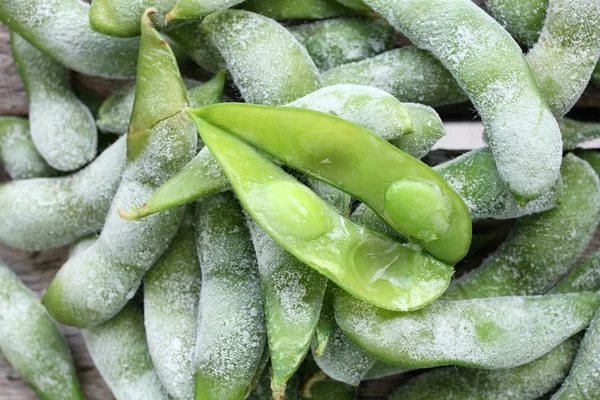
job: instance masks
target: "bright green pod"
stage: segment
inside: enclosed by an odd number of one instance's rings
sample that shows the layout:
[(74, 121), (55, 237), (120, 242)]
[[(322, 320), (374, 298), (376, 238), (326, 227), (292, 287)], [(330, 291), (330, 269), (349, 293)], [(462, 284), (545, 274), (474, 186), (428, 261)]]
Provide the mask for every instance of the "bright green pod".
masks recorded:
[(178, 0), (142, 0), (138, 1), (116, 0), (94, 0), (91, 5), (89, 12), (90, 26), (95, 31), (106, 35), (125, 38), (138, 36), (141, 34), (139, 20), (147, 8), (154, 8), (158, 11), (151, 17), (153, 24), (159, 29), (163, 29), (166, 25), (165, 17), (168, 12), (175, 4)]
[(170, 397), (161, 382), (154, 368), (148, 347), (144, 323), (143, 309), (140, 298), (134, 297), (113, 317), (104, 323), (83, 329), (84, 338), (89, 352), (100, 374), (112, 392), (116, 400), (168, 400)]
[(290, 32), (273, 20), (250, 12), (239, 10), (228, 10), (207, 16), (201, 24), (201, 28), (219, 50), (226, 61), (229, 71), (246, 102), (273, 105), (283, 105), (321, 88), (321, 80), (317, 68), (304, 47), (298, 42)]
[[(105, 133), (124, 134), (127, 132), (133, 109), (136, 87), (133, 83), (116, 91), (109, 96), (102, 104), (98, 112), (96, 123), (99, 129)], [(222, 70), (213, 78), (205, 83), (192, 80), (184, 80), (188, 92), (188, 96), (191, 107), (195, 108), (217, 103), (222, 101), (225, 79), (225, 74)]]
[(587, 86), (593, 71), (600, 57), (600, 0), (573, 1), (569, 0), (551, 0), (548, 5), (544, 26), (539, 39), (527, 54), (526, 58), (534, 74), (536, 80), (548, 104), (555, 116), (562, 117), (572, 108), (579, 99)]
[(418, 103), (433, 106), (458, 103), (468, 101), (468, 98), (447, 69), (430, 53), (412, 46), (393, 50), (383, 53), (374, 57), (337, 67), (323, 73), (322, 78), (324, 86), (329, 86), (337, 84), (352, 84), (372, 86), (388, 92), (403, 102)]
[(139, 69), (133, 115), (127, 138), (127, 163), (122, 182), (112, 203), (101, 234), (97, 242), (86, 251), (70, 259), (65, 263), (51, 283), (43, 299), (44, 304), (53, 316), (63, 323), (80, 327), (85, 327), (105, 321), (117, 313), (136, 292), (146, 271), (152, 266), (167, 248), (176, 231), (183, 209), (169, 211), (142, 221), (133, 222), (122, 219), (118, 214), (118, 209), (141, 203), (145, 199), (187, 163), (196, 151), (197, 137), (192, 120), (181, 110), (188, 105), (186, 91), (174, 55), (162, 37), (152, 26), (148, 16), (153, 11), (148, 11), (142, 19), (142, 34)]
[[(366, 129), (336, 117), (309, 110), (269, 107), (244, 104), (224, 103), (194, 110), (196, 116), (243, 139), (287, 165), (311, 176), (326, 182), (365, 202), (401, 234), (413, 240), (433, 255), (446, 263), (454, 264), (464, 257), (469, 247), (471, 236), (471, 221), (468, 211), (460, 197), (429, 167), (392, 146)], [(282, 129), (286, 130), (286, 135), (279, 134)]]
[(13, 33), (11, 37), (11, 46), (16, 65), (27, 92), (29, 107), (29, 116), (31, 137), (36, 148), (47, 163), (54, 168), (61, 171), (75, 171), (95, 158), (97, 150), (97, 132), (93, 116), (89, 110), (77, 97), (71, 89), (67, 69), (55, 60), (41, 52), (20, 36)]
[(7, 182), (0, 185), (0, 242), (12, 247), (32, 251), (44, 250), (68, 245), (81, 237), (100, 231), (103, 226), (113, 199), (121, 182), (126, 162), (126, 140), (124, 136), (113, 144), (91, 163), (83, 169), (74, 174), (62, 177), (29, 179)]
[(403, 245), (386, 236), (357, 225), (339, 215), (333, 207), (321, 199), (255, 150), (232, 135), (204, 121), (196, 113), (207, 108), (191, 112), (202, 138), (220, 164), (245, 208), (256, 222), (278, 243), (300, 260), (329, 278), (341, 288), (373, 304), (386, 308), (398, 310), (408, 310), (420, 308), (434, 300), (444, 291), (452, 272), (452, 268), (417, 250), (413, 246)]
[(16, 33), (24, 38), (43, 52), (68, 68), (84, 74), (118, 79), (129, 78), (135, 76), (139, 44), (139, 39), (125, 39), (113, 38), (96, 32), (91, 29), (89, 19), (89, 13), (90, 5), (80, 0), (50, 0), (42, 2), (35, 0), (1, 0), (0, 5), (0, 20)]
[(245, 9), (274, 19), (319, 19), (344, 16), (355, 14), (353, 11), (343, 6), (334, 0), (247, 0), (240, 6)]
[(344, 332), (361, 348), (384, 362), (408, 368), (427, 368), (446, 365), (458, 365), (472, 368), (491, 369), (513, 368), (535, 360), (587, 326), (600, 302), (600, 295), (592, 292), (524, 297), (497, 297), (452, 301), (438, 301), (423, 309), (408, 313), (401, 313), (380, 309), (362, 302), (346, 293), (338, 295), (335, 302), (336, 320)]
[(325, 71), (338, 66), (372, 57), (393, 48), (394, 40), (394, 33), (393, 28), (382, 20), (355, 18), (339, 18), (313, 22), (288, 28), (298, 41), (304, 46), (319, 69)]
[(245, 0), (177, 0), (177, 2), (167, 15), (167, 19), (170, 21), (185, 19), (199, 19), (213, 13), (223, 11), (238, 4), (243, 2)]
[(175, 399), (188, 400), (194, 397), (194, 353), (196, 346), (200, 293), (202, 274), (195, 246), (195, 235), (191, 210), (188, 210), (184, 215), (178, 232), (162, 256), (144, 277), (144, 322), (149, 352), (156, 372), (168, 393)]
[(493, 152), (501, 178), (519, 202), (524, 203), (534, 200), (549, 192), (559, 178), (562, 155), (562, 142), (559, 127), (536, 82), (529, 66), (519, 47), (505, 30), (479, 7), (469, 0), (368, 0), (364, 2), (389, 20), (391, 25), (399, 30), (418, 46), (433, 53), (451, 73), (471, 100), (485, 124), (488, 142)]
[(0, 261), (0, 353), (25, 382), (29, 386), (44, 400), (83, 400), (69, 348), (56, 322), (47, 312), (36, 297), (2, 261)]
[[(414, 129), (414, 134), (397, 137), (389, 142), (404, 152), (418, 159), (422, 158), (430, 152), (434, 144), (447, 134), (442, 122), (438, 114), (430, 107), (421, 104), (411, 103), (402, 103), (409, 113), (413, 123)], [(377, 134), (377, 130), (372, 132)]]
[(186, 23), (182, 21), (169, 28), (165, 35), (182, 48), (197, 65), (206, 70), (215, 73), (224, 68), (226, 68), (226, 64), (218, 49), (214, 45), (211, 40), (207, 35), (200, 27), (200, 21), (194, 20)]
[(29, 123), (26, 119), (15, 117), (0, 117), (0, 161), (10, 177), (15, 180), (33, 178), (51, 177), (57, 174), (56, 170), (49, 166), (36, 149), (31, 137), (29, 130)]
[(543, 28), (546, 17), (546, 10), (550, 0), (485, 0), (486, 7), (492, 15), (515, 39), (524, 44), (530, 46), (536, 43)]
[(200, 298), (200, 312), (196, 351), (195, 374), (195, 398), (199, 400), (221, 399), (236, 400), (243, 400), (252, 384), (254, 377), (261, 366), (261, 362), (266, 344), (265, 315), (258, 267), (250, 236), (241, 207), (232, 193), (223, 193), (199, 201), (196, 222), (198, 254), (201, 262), (203, 283)]

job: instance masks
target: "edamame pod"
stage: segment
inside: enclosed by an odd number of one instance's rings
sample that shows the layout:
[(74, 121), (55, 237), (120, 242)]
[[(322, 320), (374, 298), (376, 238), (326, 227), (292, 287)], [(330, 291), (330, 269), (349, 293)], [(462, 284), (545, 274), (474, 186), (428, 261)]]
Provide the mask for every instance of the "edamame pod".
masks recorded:
[(519, 47), (505, 30), (481, 9), (469, 0), (433, 0), (425, 2), (418, 0), (366, 0), (365, 3), (387, 18), (389, 22), (418, 46), (430, 51), (445, 65), (468, 95), (480, 114), (486, 127), (488, 142), (494, 154), (499, 174), (513, 195), (523, 204), (536, 199), (549, 192), (559, 178), (562, 153), (562, 142), (559, 128), (547, 104)]
[(140, 26), (139, 21), (145, 10), (152, 7), (157, 10), (156, 14), (151, 17), (153, 23), (157, 28), (162, 29), (166, 26), (165, 16), (170, 9), (174, 6), (177, 0), (140, 0), (136, 1), (120, 0), (94, 0), (91, 5), (89, 12), (90, 26), (95, 31), (107, 35), (118, 37), (134, 37), (140, 35)]
[(215, 73), (224, 68), (226, 68), (226, 64), (218, 49), (214, 45), (211, 40), (200, 27), (199, 21), (194, 20), (187, 23), (180, 22), (169, 28), (168, 32), (166, 32), (167, 36), (184, 49), (185, 51), (195, 63), (205, 70)]
[(172, 10), (167, 15), (168, 21), (186, 19), (199, 19), (213, 13), (225, 10), (238, 4), (243, 2), (245, 0), (178, 0)]
[(95, 158), (97, 149), (97, 132), (93, 116), (86, 106), (79, 100), (71, 89), (67, 69), (50, 57), (41, 52), (20, 36), (14, 33), (11, 36), (11, 45), (14, 59), (28, 95), (30, 128), (32, 140), (40, 154), (51, 167), (63, 171), (72, 171), (80, 168)]
[(583, 292), (575, 294), (522, 297), (501, 297), (456, 301), (438, 301), (423, 309), (409, 313), (401, 313), (380, 309), (362, 302), (343, 292), (335, 298), (336, 320), (345, 334), (349, 336), (359, 347), (385, 362), (409, 368), (426, 368), (445, 365), (459, 365), (473, 368), (492, 369), (512, 368), (535, 360), (587, 326), (600, 302), (600, 295), (590, 292)]
[(200, 314), (196, 352), (195, 398), (199, 400), (210, 399), (244, 399), (260, 366), (266, 342), (265, 316), (257, 263), (250, 236), (241, 208), (232, 193), (224, 193), (199, 200), (196, 220), (197, 238), (197, 247), (202, 267), (203, 282), (200, 303)]
[(345, 8), (334, 0), (247, 0), (242, 4), (242, 8), (274, 19), (318, 19), (344, 16), (354, 14), (352, 10)]
[(32, 178), (51, 177), (58, 173), (50, 167), (40, 155), (34, 145), (29, 132), (29, 124), (26, 119), (15, 117), (0, 117), (0, 161), (10, 177), (15, 180)]
[(0, 261), (0, 353), (19, 375), (42, 399), (53, 400), (83, 400), (70, 352), (65, 340), (56, 322), (47, 312), (39, 302), (37, 298), (4, 263)]
[(333, 306), (335, 297), (334, 291), (336, 290), (331, 283), (328, 283), (323, 300), (318, 322), (315, 331), (315, 338), (313, 351), (314, 357), (321, 357), (337, 329), (337, 325), (335, 321), (334, 310)]
[(156, 372), (168, 393), (175, 399), (187, 400), (194, 398), (194, 351), (196, 343), (201, 282), (202, 278), (200, 266), (195, 248), (195, 238), (192, 213), (188, 210), (184, 215), (178, 232), (163, 255), (144, 277), (144, 322), (150, 355)]
[[(399, 310), (417, 309), (431, 302), (443, 292), (452, 272), (451, 268), (409, 246), (405, 246), (383, 235), (357, 225), (340, 216), (332, 207), (239, 139), (199, 118), (195, 110), (192, 115), (205, 144), (211, 149), (245, 208), (256, 222), (274, 239), (300, 260), (329, 278), (341, 288), (381, 307)], [(396, 282), (403, 282), (401, 287)]]
[(564, 118), (558, 121), (563, 135), (563, 150), (570, 150), (574, 149), (579, 145), (587, 141), (595, 139), (600, 137), (600, 123), (590, 122), (580, 122), (568, 118)]
[(144, 327), (144, 319), (141, 301), (138, 297), (134, 297), (119, 313), (104, 323), (84, 329), (83, 333), (87, 347), (96, 367), (117, 400), (166, 400), (170, 399), (153, 366), (147, 343), (146, 333)]
[(362, 60), (392, 49), (394, 42), (394, 32), (390, 25), (380, 20), (353, 18), (341, 18), (337, 19), (331, 19), (290, 27), (289, 29), (298, 41), (304, 46), (319, 69), (323, 71), (348, 63)]
[(524, 44), (530, 46), (536, 43), (543, 28), (546, 17), (546, 10), (548, 6), (549, 0), (484, 0), (487, 8), (493, 16), (515, 39)]
[(219, 50), (227, 63), (227, 67), (246, 102), (273, 105), (281, 105), (297, 99), (321, 87), (321, 80), (317, 68), (304, 47), (298, 42), (290, 32), (273, 20), (250, 12), (239, 10), (228, 10), (207, 16), (201, 24), (201, 28)]
[(43, 299), (44, 304), (53, 316), (63, 323), (83, 327), (103, 322), (118, 312), (135, 293), (144, 274), (164, 252), (175, 233), (183, 210), (172, 210), (141, 221), (132, 222), (121, 219), (117, 212), (119, 207), (129, 207), (147, 197), (189, 161), (196, 150), (197, 138), (192, 121), (182, 110), (188, 103), (185, 89), (172, 52), (162, 37), (152, 26), (149, 19), (152, 10), (148, 10), (142, 19), (142, 33), (139, 69), (133, 115), (128, 134), (127, 164), (122, 182), (111, 205), (102, 233), (96, 243), (86, 251), (67, 261), (51, 283)]
[(43, 52), (68, 68), (84, 74), (109, 78), (130, 78), (135, 75), (139, 44), (139, 39), (125, 39), (113, 38), (96, 32), (91, 29), (89, 21), (89, 13), (90, 5), (80, 0), (50, 0), (42, 2), (35, 0), (0, 0), (0, 20), (10, 28)]
[(371, 58), (337, 67), (327, 71), (322, 74), (323, 85), (328, 86), (339, 84), (352, 84), (372, 86), (388, 92), (403, 102), (411, 102), (434, 106), (457, 103), (468, 101), (468, 98), (447, 69), (430, 53), (412, 46), (386, 52)]
[[(402, 235), (413, 240), (434, 256), (447, 263), (454, 264), (464, 257), (469, 247), (471, 236), (471, 220), (466, 206), (457, 194), (429, 167), (392, 146), (365, 129), (336, 117), (308, 110), (270, 107), (232, 103), (224, 103), (195, 110), (194, 115), (239, 137), (287, 165), (328, 183), (365, 202)], [(287, 135), (279, 134), (282, 129), (286, 129)]]
[(113, 144), (89, 165), (77, 173), (62, 177), (29, 179), (2, 183), (0, 189), (0, 242), (15, 248), (33, 251), (49, 249), (67, 245), (81, 237), (102, 230), (110, 205), (121, 182), (126, 162), (126, 140), (124, 136)]
[(408, 110), (414, 125), (414, 134), (403, 136), (390, 140), (391, 144), (408, 154), (418, 159), (422, 158), (430, 152), (434, 144), (447, 134), (439, 116), (432, 108), (421, 104), (409, 103), (403, 103), (404, 107)]

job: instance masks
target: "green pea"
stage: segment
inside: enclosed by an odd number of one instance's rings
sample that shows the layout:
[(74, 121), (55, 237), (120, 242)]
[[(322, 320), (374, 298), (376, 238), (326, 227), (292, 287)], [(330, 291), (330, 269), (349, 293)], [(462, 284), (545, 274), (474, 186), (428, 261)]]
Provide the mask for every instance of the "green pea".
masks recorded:
[(207, 16), (201, 24), (201, 28), (219, 50), (227, 63), (227, 67), (246, 102), (274, 105), (286, 104), (320, 88), (321, 82), (317, 68), (304, 47), (282, 26), (268, 18), (242, 10), (228, 10)]
[(62, 399), (69, 400), (83, 400), (69, 349), (57, 323), (40, 304), (37, 298), (4, 263), (0, 261), (0, 353), (25, 382), (29, 386), (43, 399), (54, 400)]
[(289, 29), (295, 37), (306, 49), (319, 69), (323, 71), (348, 63), (362, 60), (392, 49), (394, 41), (393, 29), (386, 23), (380, 20), (353, 18), (341, 18), (337, 19), (331, 19), (290, 27)]
[(96, 0), (92, 2), (89, 12), (90, 26), (95, 31), (107, 35), (118, 37), (134, 37), (140, 35), (140, 26), (139, 21), (145, 10), (152, 7), (156, 9), (157, 13), (151, 17), (153, 23), (158, 29), (162, 29), (166, 26), (165, 16), (170, 9), (174, 6), (177, 0), (148, 0), (134, 1), (112, 0)]
[(249, 232), (240, 206), (231, 193), (223, 193), (199, 201), (196, 222), (198, 252), (202, 266), (203, 283), (200, 298), (200, 314), (196, 352), (195, 399), (244, 399), (257, 372), (261, 367), (263, 355), (266, 346), (265, 315), (258, 267)]
[(185, 23), (182, 21), (169, 28), (166, 35), (181, 47), (197, 65), (208, 71), (215, 73), (227, 66), (218, 49), (215, 47), (210, 38), (200, 27), (199, 21), (195, 20)]
[(195, 237), (192, 213), (188, 209), (183, 218), (177, 234), (166, 251), (144, 277), (144, 322), (149, 350), (155, 370), (167, 391), (176, 399), (192, 399), (194, 392), (194, 352), (196, 344), (201, 282), (201, 271), (195, 247)]
[[(452, 264), (458, 262), (467, 253), (471, 237), (471, 223), (468, 211), (461, 199), (435, 172), (419, 161), (398, 150), (363, 128), (338, 118), (308, 110), (269, 107), (231, 103), (210, 106), (194, 111), (195, 115), (246, 140), (285, 164), (331, 184), (368, 204), (402, 235), (412, 238), (427, 251), (443, 261)], [(386, 197), (386, 192), (397, 181), (409, 180), (413, 188), (420, 187), (423, 181), (439, 189), (440, 197), (438, 202), (451, 210), (446, 231), (437, 237), (438, 228), (435, 221), (417, 227), (413, 221), (407, 221), (399, 210), (404, 209), (407, 215), (411, 211), (408, 207), (403, 208), (401, 202), (393, 197), (393, 193)], [(318, 221), (314, 234), (319, 235), (318, 231), (327, 229), (327, 219)], [(278, 134), (283, 126), (288, 133), (284, 136)], [(287, 184), (273, 182), (273, 187), (279, 187)], [(265, 189), (272, 191), (270, 183)], [(264, 203), (264, 208), (272, 206)], [(302, 235), (311, 235), (305, 231)]]
[(34, 0), (1, 0), (0, 5), (0, 20), (7, 25), (10, 29), (24, 38), (43, 52), (68, 68), (84, 74), (118, 79), (129, 78), (135, 76), (139, 44), (139, 39), (124, 39), (112, 38), (93, 31), (90, 26), (89, 15), (90, 5), (79, 0), (52, 0), (41, 2)]
[(142, 305), (139, 297), (133, 297), (114, 317), (103, 323), (84, 329), (83, 333), (87, 347), (96, 367), (117, 400), (145, 400), (149, 399), (168, 400), (170, 397), (161, 382), (154, 368), (147, 343), (146, 333), (144, 327), (144, 318)]
[(53, 316), (63, 323), (83, 327), (106, 321), (123, 307), (136, 291), (144, 274), (164, 252), (175, 233), (182, 214), (182, 209), (169, 211), (142, 221), (131, 222), (120, 218), (118, 208), (139, 204), (188, 162), (196, 151), (197, 137), (192, 121), (182, 110), (188, 103), (185, 89), (172, 52), (160, 35), (152, 26), (149, 19), (150, 9), (142, 19), (142, 33), (139, 69), (133, 114), (127, 138), (127, 163), (122, 182), (111, 205), (102, 233), (96, 243), (86, 251), (67, 261), (51, 283), (43, 299), (44, 304)]
[(67, 69), (50, 57), (42, 53), (20, 36), (13, 33), (11, 37), (11, 46), (17, 68), (26, 88), (30, 110), (29, 115), (32, 140), (40, 154), (51, 167), (63, 171), (72, 171), (80, 168), (95, 158), (97, 149), (97, 133), (93, 116), (86, 106), (78, 99), (70, 87)]
[[(433, 301), (443, 290), (452, 273), (451, 268), (409, 246), (405, 246), (387, 237), (354, 224), (342, 217), (328, 204), (309, 192), (296, 181), (253, 149), (233, 136), (201, 119), (196, 109), (192, 114), (205, 144), (209, 147), (222, 167), (245, 208), (256, 222), (276, 241), (300, 260), (332, 280), (343, 289), (381, 307), (399, 310), (417, 309)], [(306, 230), (301, 232), (297, 226), (290, 226), (277, 219), (277, 214), (283, 214), (282, 203), (290, 205), (289, 212), (300, 210), (310, 218), (298, 221)], [(288, 195), (284, 198), (277, 198), (280, 188), (292, 188), (303, 196), (296, 199)], [(272, 209), (280, 209), (279, 213), (273, 214)], [(319, 222), (314, 229), (311, 222)], [(302, 238), (314, 238), (307, 241)], [(268, 191), (269, 197), (263, 194)]]
[(201, 18), (213, 13), (225, 10), (238, 4), (243, 2), (245, 0), (178, 0), (172, 10), (167, 15), (167, 20), (194, 19)]
[(242, 4), (242, 8), (274, 19), (318, 19), (345, 16), (355, 14), (352, 10), (346, 8), (334, 0), (247, 0)]
[(9, 182), (0, 184), (0, 242), (15, 248), (33, 251), (49, 249), (67, 245), (79, 238), (101, 230), (109, 211), (110, 205), (121, 182), (126, 161), (126, 142), (124, 137), (111, 146), (89, 165), (77, 173), (62, 177), (29, 179)]
[(26, 119), (15, 117), (0, 117), (0, 161), (10, 177), (17, 180), (22, 179), (48, 177), (56, 176), (57, 172), (45, 162), (36, 149), (30, 135), (29, 128), (29, 124)]
[(543, 28), (544, 22), (546, 18), (546, 10), (548, 6), (549, 0), (484, 0), (487, 8), (496, 20), (516, 39), (520, 42), (529, 46), (536, 43)]
[(338, 84), (352, 84), (372, 86), (388, 92), (403, 102), (411, 102), (434, 106), (464, 102), (468, 100), (468, 98), (447, 69), (429, 52), (412, 47), (407, 47), (383, 53), (374, 57), (340, 66), (327, 71), (322, 74), (323, 84), (327, 86)]
[(519, 47), (504, 29), (475, 4), (467, 0), (438, 0), (424, 3), (419, 0), (400, 1), (366, 0), (365, 3), (388, 19), (392, 26), (398, 29), (419, 47), (432, 52), (448, 69), (470, 98), (483, 120), (486, 127), (488, 142), (493, 151), (501, 178), (519, 202), (526, 203), (547, 193), (553, 187), (560, 175), (562, 144), (559, 127), (537, 86), (532, 73)]

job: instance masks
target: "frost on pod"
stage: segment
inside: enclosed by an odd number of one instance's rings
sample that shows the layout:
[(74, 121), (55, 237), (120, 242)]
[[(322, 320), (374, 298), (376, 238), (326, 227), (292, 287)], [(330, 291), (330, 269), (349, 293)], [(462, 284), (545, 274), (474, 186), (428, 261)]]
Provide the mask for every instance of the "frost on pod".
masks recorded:
[(126, 38), (140, 35), (140, 16), (143, 15), (145, 10), (151, 7), (156, 8), (156, 13), (150, 17), (154, 25), (161, 29), (166, 27), (165, 14), (176, 4), (177, 0), (140, 0), (136, 1), (122, 0), (96, 0), (91, 3), (89, 11), (90, 24), (92, 29), (97, 32), (107, 35)]
[(20, 36), (13, 33), (11, 37), (12, 49), (16, 64), (27, 91), (30, 111), (29, 115), (31, 136), (36, 147), (40, 154), (51, 167), (63, 171), (75, 171), (95, 158), (97, 149), (97, 133), (93, 116), (87, 107), (79, 100), (71, 89), (67, 69), (50, 57), (41, 52)]

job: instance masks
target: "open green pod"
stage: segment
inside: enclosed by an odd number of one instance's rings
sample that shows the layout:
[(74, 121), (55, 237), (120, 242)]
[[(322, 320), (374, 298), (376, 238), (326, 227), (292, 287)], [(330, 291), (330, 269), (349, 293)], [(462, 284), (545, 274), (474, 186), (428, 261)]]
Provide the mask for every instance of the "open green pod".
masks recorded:
[(200, 117), (201, 110), (189, 110), (204, 142), (211, 151), (224, 171), (242, 204), (251, 216), (274, 240), (300, 260), (335, 282), (339, 287), (372, 304), (391, 310), (414, 310), (429, 304), (443, 293), (453, 273), (452, 268), (422, 252), (413, 245), (400, 243), (384, 235), (358, 225), (341, 216), (335, 209), (247, 144), (222, 129), (207, 122)]
[(437, 173), (420, 161), (399, 150), (367, 130), (354, 124), (334, 116), (309, 110), (245, 104), (224, 103), (193, 110), (195, 116), (238, 137), (287, 165), (313, 177), (333, 185), (367, 204), (401, 235), (417, 244), (445, 263), (454, 264), (464, 257), (468, 250), (472, 234), (469, 212), (463, 201)]

